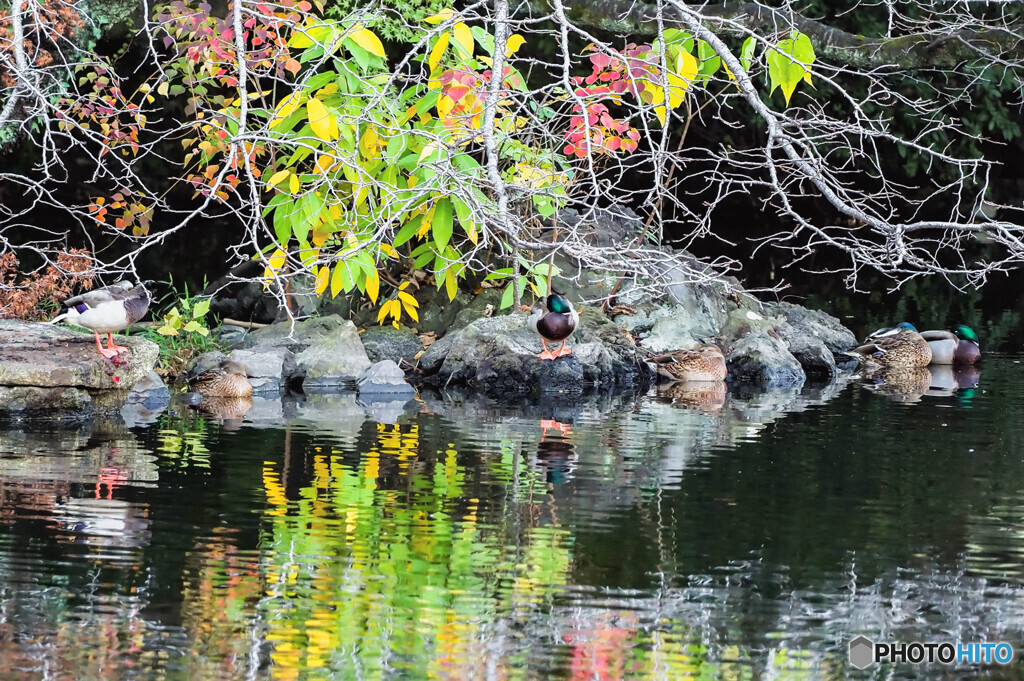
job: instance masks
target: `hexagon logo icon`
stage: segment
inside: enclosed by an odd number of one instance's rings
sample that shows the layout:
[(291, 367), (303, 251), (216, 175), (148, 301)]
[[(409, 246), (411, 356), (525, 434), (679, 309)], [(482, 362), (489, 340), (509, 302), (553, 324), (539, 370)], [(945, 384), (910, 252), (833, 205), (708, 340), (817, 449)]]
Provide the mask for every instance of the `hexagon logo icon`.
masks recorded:
[(873, 650), (874, 646), (873, 642), (864, 636), (858, 636), (849, 643), (849, 660), (852, 666), (858, 669), (863, 669), (874, 662)]

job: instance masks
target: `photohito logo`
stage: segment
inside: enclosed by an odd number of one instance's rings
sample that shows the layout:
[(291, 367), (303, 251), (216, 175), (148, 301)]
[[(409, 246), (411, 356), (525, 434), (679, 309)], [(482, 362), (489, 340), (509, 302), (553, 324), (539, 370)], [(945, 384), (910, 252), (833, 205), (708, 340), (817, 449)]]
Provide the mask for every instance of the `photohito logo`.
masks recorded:
[(907, 663), (934, 663), (951, 664), (955, 663), (1008, 664), (1015, 658), (1012, 646), (1007, 642), (991, 643), (923, 643), (919, 642), (903, 643), (876, 643), (863, 636), (858, 636), (849, 643), (849, 659), (852, 666), (861, 670), (876, 662)]

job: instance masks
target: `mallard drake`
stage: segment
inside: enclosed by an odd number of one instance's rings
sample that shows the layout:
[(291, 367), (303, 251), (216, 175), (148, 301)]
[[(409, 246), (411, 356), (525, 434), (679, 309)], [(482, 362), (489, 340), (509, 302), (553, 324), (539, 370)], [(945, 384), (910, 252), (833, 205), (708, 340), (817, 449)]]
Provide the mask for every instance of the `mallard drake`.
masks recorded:
[(896, 326), (876, 331), (867, 338), (869, 342), (844, 354), (860, 360), (868, 369), (883, 368), (923, 368), (931, 362), (932, 353), (928, 343), (921, 336), (913, 325), (907, 322), (902, 322)]
[[(527, 323), (530, 329), (541, 336), (543, 350), (538, 356), (543, 360), (552, 360), (562, 356), (571, 354), (571, 350), (565, 347), (565, 340), (574, 333), (579, 323), (579, 315), (569, 300), (561, 294), (552, 290), (552, 293), (539, 300), (532, 308)], [(554, 351), (548, 350), (546, 341), (562, 341), (561, 347)]]
[(920, 334), (928, 344), (932, 352), (932, 364), (949, 365), (973, 365), (979, 360), (981, 355), (977, 336), (972, 329), (961, 324), (952, 332), (941, 330), (924, 331)]
[(725, 357), (720, 348), (715, 345), (707, 345), (696, 349), (679, 351), (655, 356), (650, 358), (660, 375), (674, 381), (722, 381), (726, 378), (727, 372)]
[(247, 369), (239, 363), (229, 360), (221, 361), (219, 366), (201, 373), (189, 382), (190, 391), (209, 397), (248, 397), (252, 395), (253, 388), (247, 377)]
[[(148, 309), (150, 297), (145, 285), (152, 282), (140, 282), (136, 287), (127, 281), (121, 280), (109, 286), (87, 292), (64, 301), (67, 311), (53, 319), (49, 323), (65, 320), (70, 323), (93, 331), (99, 353), (109, 359), (130, 348), (123, 346), (115, 345), (112, 340), (112, 333), (121, 331), (142, 319)], [(109, 336), (107, 348), (101, 347), (99, 333), (105, 333)]]

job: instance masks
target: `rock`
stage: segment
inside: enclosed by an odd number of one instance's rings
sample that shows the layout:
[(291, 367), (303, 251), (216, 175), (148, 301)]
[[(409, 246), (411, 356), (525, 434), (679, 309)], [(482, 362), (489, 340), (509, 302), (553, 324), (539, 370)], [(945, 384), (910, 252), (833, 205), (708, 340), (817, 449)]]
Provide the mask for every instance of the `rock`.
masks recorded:
[(844, 352), (858, 345), (855, 336), (836, 319), (824, 312), (812, 310), (788, 303), (765, 304), (765, 310), (784, 319), (778, 330), (779, 336), (787, 343), (789, 351), (797, 358), (807, 375), (821, 377), (833, 377), (839, 372), (834, 354)]
[(249, 349), (236, 349), (231, 352), (228, 358), (244, 366), (250, 383), (255, 393), (274, 393), (286, 388), (291, 376), (295, 375), (297, 367), (295, 356), (288, 348), (280, 346), (257, 346)]
[(840, 353), (848, 351), (858, 345), (857, 339), (851, 331), (844, 327), (838, 319), (822, 311), (809, 309), (801, 306), (789, 303), (770, 303), (765, 305), (766, 311), (770, 314), (782, 316), (789, 325), (793, 328), (795, 333), (803, 336), (819, 339), (832, 353)]
[(214, 336), (219, 346), (227, 348), (234, 348), (243, 346), (248, 333), (247, 329), (233, 325), (223, 325), (214, 330)]
[(386, 396), (390, 399), (395, 399), (402, 396), (410, 397), (416, 393), (415, 389), (406, 382), (404, 372), (393, 360), (383, 360), (368, 367), (356, 380), (361, 399), (367, 396)]
[(75, 331), (63, 326), (0, 319), (0, 386), (74, 387), (97, 390), (114, 389), (127, 391), (154, 368), (159, 354), (159, 347), (151, 341), (138, 337), (116, 336), (115, 343), (131, 348), (130, 352), (122, 354), (119, 365), (97, 353), (93, 335)]
[(574, 354), (552, 361), (542, 360), (537, 356), (541, 350), (540, 338), (526, 327), (526, 315), (514, 314), (480, 319), (434, 343), (421, 360), (421, 368), (428, 373), (437, 367), (430, 380), (439, 385), (473, 385), (489, 393), (520, 394), (539, 392), (579, 392), (595, 385), (630, 387), (647, 385), (652, 375), (638, 350), (628, 342), (621, 330), (596, 310), (588, 309), (581, 314), (581, 326), (568, 343)]
[(375, 363), (385, 360), (390, 360), (400, 365), (411, 367), (416, 363), (415, 355), (422, 351), (423, 347), (417, 335), (411, 330), (406, 327), (396, 329), (392, 326), (370, 326), (359, 336), (370, 361)]
[(186, 368), (186, 380), (190, 382), (204, 372), (217, 368), (223, 361), (227, 360), (227, 355), (219, 351), (210, 351), (197, 356), (188, 361)]
[(0, 386), (0, 417), (31, 418), (37, 416), (44, 416), (48, 419), (67, 420), (76, 420), (89, 418), (93, 413), (94, 409), (91, 392), (85, 389), (69, 387)]
[(297, 355), (296, 360), (297, 365), (296, 376), (301, 376), (303, 390), (343, 386), (358, 378), (370, 365), (370, 361), (362, 344), (355, 326), (348, 320), (341, 326), (333, 325), (330, 331), (319, 336)]
[(779, 337), (779, 328), (784, 323), (781, 318), (767, 317), (747, 308), (740, 307), (730, 313), (720, 335), (721, 346), (726, 355), (729, 381), (750, 381), (766, 387), (801, 386), (806, 379), (806, 375), (798, 360), (794, 357), (785, 341)]
[(316, 342), (327, 339), (347, 326), (351, 326), (351, 322), (337, 315), (324, 316), (294, 322), (294, 324), (284, 322), (253, 330), (246, 337), (244, 347), (249, 348), (256, 346), (286, 347), (294, 353), (300, 352)]

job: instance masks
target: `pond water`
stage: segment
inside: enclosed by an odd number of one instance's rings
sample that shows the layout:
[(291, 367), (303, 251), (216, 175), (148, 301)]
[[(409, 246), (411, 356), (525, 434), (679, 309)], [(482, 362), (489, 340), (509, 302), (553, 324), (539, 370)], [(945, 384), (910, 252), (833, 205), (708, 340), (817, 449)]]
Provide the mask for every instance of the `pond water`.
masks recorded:
[(425, 392), (406, 406), (361, 404), (347, 394), (259, 401), (243, 419), (204, 417), (181, 406), (151, 417), (149, 426), (106, 423), (59, 431), (26, 424), (0, 435), (0, 679), (674, 679), (1022, 677), (1019, 665), (876, 665), (860, 673), (847, 662), (847, 643), (860, 634), (878, 642), (1010, 642), (1020, 656), (1024, 635), (1024, 355), (987, 356), (980, 374), (958, 389), (870, 390), (853, 381), (770, 392), (730, 389), (499, 404), (481, 398)]

